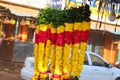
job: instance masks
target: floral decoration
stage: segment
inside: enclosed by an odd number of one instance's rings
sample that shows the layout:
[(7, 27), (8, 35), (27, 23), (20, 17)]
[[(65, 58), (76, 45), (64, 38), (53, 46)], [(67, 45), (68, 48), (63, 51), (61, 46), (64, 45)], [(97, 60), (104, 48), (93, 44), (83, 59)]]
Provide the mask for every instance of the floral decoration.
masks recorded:
[[(32, 79), (33, 80), (45, 79), (46, 80), (49, 78), (53, 80), (61, 80), (65, 79), (70, 80), (70, 78), (79, 80), (78, 77), (82, 70), (83, 66), (84, 58), (87, 45), (88, 37), (89, 39), (90, 25), (90, 13), (91, 13), (88, 5), (83, 5), (76, 8), (77, 7), (72, 7), (69, 9), (63, 10), (59, 10), (52, 8), (41, 9), (38, 16), (36, 23), (37, 27), (36, 28), (36, 35), (34, 49), (34, 59), (35, 57), (34, 64), (34, 74), (35, 74)], [(48, 71), (50, 71), (52, 75), (51, 77), (48, 73)]]

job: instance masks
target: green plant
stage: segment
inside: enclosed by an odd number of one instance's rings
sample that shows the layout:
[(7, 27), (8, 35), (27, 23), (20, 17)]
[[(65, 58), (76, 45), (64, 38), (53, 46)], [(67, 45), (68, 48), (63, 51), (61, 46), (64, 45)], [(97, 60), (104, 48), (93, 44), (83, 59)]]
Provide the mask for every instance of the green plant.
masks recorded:
[(89, 8), (89, 5), (85, 4), (87, 5), (81, 6), (79, 8), (71, 7), (70, 9), (64, 10), (57, 9), (53, 8), (47, 8), (39, 10), (39, 14), (37, 20), (36, 21), (36, 25), (45, 24), (50, 24), (48, 23), (52, 22), (53, 27), (57, 27), (63, 25), (64, 25), (65, 22), (71, 23), (78, 22), (86, 21), (90, 21), (90, 17), (89, 19), (91, 12)]

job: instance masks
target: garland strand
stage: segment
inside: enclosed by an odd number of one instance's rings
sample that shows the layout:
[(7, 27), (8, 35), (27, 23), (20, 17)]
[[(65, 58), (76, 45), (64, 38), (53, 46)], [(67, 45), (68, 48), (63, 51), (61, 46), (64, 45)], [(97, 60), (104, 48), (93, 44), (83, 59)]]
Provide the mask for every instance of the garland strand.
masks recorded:
[[(64, 32), (64, 26), (60, 26), (58, 27), (57, 28), (57, 37), (56, 35), (57, 39), (56, 46), (56, 51), (55, 56), (56, 54), (55, 66), (53, 78), (53, 80), (59, 80), (61, 78), (62, 72), (62, 60), (63, 46)], [(55, 76), (60, 76), (58, 77)]]
[(37, 80), (41, 77), (40, 76), (37, 64), (38, 64), (38, 48), (39, 50), (38, 41), (38, 36), (39, 30), (39, 26), (37, 26), (36, 29), (35, 34), (35, 38), (34, 51), (34, 74), (35, 74), (32, 78), (32, 80)]
[(81, 73), (83, 66), (84, 59), (86, 51), (87, 46), (87, 42), (89, 34), (90, 28), (90, 22), (83, 21), (81, 27), (83, 27), (79, 29), (81, 34), (81, 35), (80, 39), (81, 37), (80, 48), (79, 61), (78, 71), (78, 75)]
[(74, 38), (71, 40), (73, 40), (72, 49), (72, 54), (71, 58), (72, 56), (71, 64), (72, 70), (72, 74), (73, 78), (77, 76), (78, 76), (77, 73), (78, 67), (77, 69), (78, 65), (78, 63), (79, 59), (78, 61), (79, 57), (78, 59), (79, 48), (79, 44), (80, 40), (79, 38), (80, 34), (79, 36), (79, 29), (78, 31), (79, 27), (77, 22), (75, 22), (74, 25), (73, 31), (73, 35), (76, 35), (72, 37)]
[(73, 24), (74, 23), (65, 23), (65, 38), (64, 36), (65, 43), (64, 47), (63, 60), (63, 73), (62, 78), (65, 79), (69, 79), (70, 77), (70, 73), (71, 69), (70, 65), (71, 67), (70, 63), (70, 59), (69, 61), (71, 52), (72, 38)]
[[(56, 28), (52, 27), (51, 26), (51, 42), (50, 55), (50, 71), (53, 75), (54, 73), (55, 63), (55, 59), (56, 55), (55, 57), (56, 47)], [(50, 25), (52, 26), (52, 24)]]

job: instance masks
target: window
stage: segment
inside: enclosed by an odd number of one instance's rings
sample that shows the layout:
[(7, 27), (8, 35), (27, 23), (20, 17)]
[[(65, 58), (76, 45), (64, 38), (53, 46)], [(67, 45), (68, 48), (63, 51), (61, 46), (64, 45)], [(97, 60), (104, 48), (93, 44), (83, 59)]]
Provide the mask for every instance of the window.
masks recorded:
[(105, 66), (105, 62), (103, 60), (98, 57), (94, 55), (90, 54), (90, 56), (92, 63), (93, 66)]
[(17, 39), (18, 41), (27, 42), (25, 41), (29, 42), (33, 42), (33, 39), (35, 28), (29, 28), (29, 26), (25, 26), (27, 25), (23, 26), (19, 26), (18, 30), (18, 34), (17, 37), (18, 35)]
[[(2, 38), (6, 40), (15, 40), (23, 42), (33, 42), (34, 37), (35, 27), (33, 28), (34, 27), (30, 27), (27, 25), (22, 26), (20, 25), (18, 26), (18, 30), (17, 28), (16, 30), (16, 24), (13, 25), (9, 24), (4, 24), (3, 22), (2, 27)], [(17, 30), (17, 34), (15, 33), (16, 31)], [(15, 35), (17, 35), (16, 39), (15, 36)]]
[(84, 65), (89, 65), (88, 58), (86, 54), (85, 53)]
[(2, 38), (6, 40), (13, 40), (15, 35), (15, 25), (7, 24), (2, 24)]

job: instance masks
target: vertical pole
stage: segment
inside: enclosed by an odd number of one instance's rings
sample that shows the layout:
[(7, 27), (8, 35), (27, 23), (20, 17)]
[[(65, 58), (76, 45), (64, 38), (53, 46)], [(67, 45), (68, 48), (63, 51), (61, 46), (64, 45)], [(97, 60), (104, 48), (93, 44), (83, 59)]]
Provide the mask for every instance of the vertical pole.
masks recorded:
[(19, 20), (20, 19), (17, 19), (15, 32), (15, 41), (17, 41), (17, 36), (18, 32)]
[(65, 10), (64, 9), (66, 6), (66, 2), (65, 4), (66, 0), (62, 0), (62, 5), (61, 10)]
[(90, 43), (88, 48), (90, 48), (87, 50), (92, 51), (92, 44)]
[(111, 45), (110, 56), (110, 63), (112, 63), (112, 56), (113, 52), (112, 54), (113, 50), (113, 42)]
[(62, 5), (61, 10), (64, 10), (67, 6), (69, 2), (69, 0), (62, 0)]
[(119, 41), (118, 48), (118, 60), (120, 63), (120, 43)]

